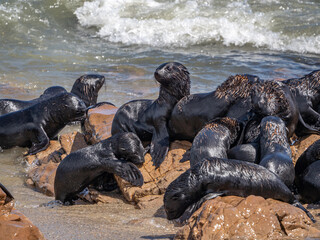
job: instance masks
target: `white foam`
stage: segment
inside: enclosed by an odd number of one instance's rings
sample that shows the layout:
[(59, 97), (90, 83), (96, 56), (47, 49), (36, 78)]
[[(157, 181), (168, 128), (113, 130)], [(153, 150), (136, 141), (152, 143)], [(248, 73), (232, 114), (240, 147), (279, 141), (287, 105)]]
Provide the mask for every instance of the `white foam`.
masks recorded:
[[(265, 47), (273, 50), (320, 53), (320, 35), (314, 36), (309, 36), (303, 32), (300, 36), (293, 36), (284, 33), (281, 29), (278, 31), (272, 30), (274, 24), (273, 13), (258, 11), (253, 11), (251, 6), (245, 1), (234, 1), (224, 6), (220, 5), (216, 6), (215, 1), (180, 0), (170, 1), (140, 0), (95, 0), (91, 2), (84, 2), (84, 5), (76, 10), (75, 13), (81, 25), (85, 27), (98, 27), (97, 35), (112, 42), (121, 43), (129, 45), (134, 44), (143, 44), (161, 47), (168, 47), (173, 46), (186, 47), (198, 44), (204, 44), (210, 42), (221, 42), (225, 45), (230, 45), (241, 46), (248, 44), (258, 47)], [(262, 3), (270, 5), (274, 3), (278, 3), (278, 1), (267, 0)]]

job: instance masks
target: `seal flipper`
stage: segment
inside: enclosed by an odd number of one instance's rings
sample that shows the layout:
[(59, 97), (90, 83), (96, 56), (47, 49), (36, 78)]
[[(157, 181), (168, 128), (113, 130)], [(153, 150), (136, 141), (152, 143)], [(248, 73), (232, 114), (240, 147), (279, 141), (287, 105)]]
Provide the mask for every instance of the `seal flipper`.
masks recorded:
[(14, 199), (14, 198), (7, 188), (3, 186), (0, 182), (0, 187), (7, 196), (5, 200), (5, 204), (9, 202)]
[(313, 223), (317, 222), (316, 221), (314, 218), (314, 216), (305, 208), (303, 206), (298, 200), (293, 200), (295, 201), (291, 204), (294, 206), (302, 210), (303, 210)]
[(164, 160), (166, 156), (169, 149), (169, 145), (170, 143), (169, 139), (169, 135), (165, 125), (163, 127), (158, 130), (156, 128), (153, 132), (153, 135), (150, 147), (150, 154), (152, 158), (153, 165), (157, 168), (160, 167), (161, 164)]
[(131, 183), (132, 185), (137, 186), (142, 186), (144, 182), (143, 176), (142, 175), (140, 171), (133, 163), (125, 161), (126, 160), (117, 160), (117, 162), (118, 164), (113, 168), (108, 171), (118, 176)]
[[(319, 129), (306, 123), (302, 117), (300, 113), (299, 114), (299, 119), (298, 126), (296, 130), (296, 134), (299, 136), (303, 136), (307, 134), (320, 134), (320, 127), (319, 125)], [(312, 115), (318, 115), (320, 114), (316, 112), (310, 107), (307, 109), (309, 110), (308, 113), (310, 113)], [(301, 130), (298, 130), (299, 129)]]
[(48, 147), (50, 141), (46, 133), (42, 127), (38, 128), (36, 128), (31, 130), (32, 134), (34, 134), (34, 136), (36, 136), (31, 138), (32, 142), (32, 146), (31, 147), (26, 155), (32, 155), (44, 150)]
[(209, 193), (203, 197), (198, 201), (189, 206), (185, 211), (176, 221), (176, 222), (182, 224), (183, 226), (192, 215), (194, 212), (198, 210), (205, 201), (216, 198), (216, 197), (224, 195), (224, 193)]

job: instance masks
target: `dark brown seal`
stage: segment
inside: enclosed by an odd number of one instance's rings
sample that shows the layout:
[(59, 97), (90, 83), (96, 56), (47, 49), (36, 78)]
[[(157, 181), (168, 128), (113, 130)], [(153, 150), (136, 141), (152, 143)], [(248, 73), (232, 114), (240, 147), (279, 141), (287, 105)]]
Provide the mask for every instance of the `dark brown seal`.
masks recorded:
[(76, 95), (82, 100), (83, 100), (87, 107), (94, 105), (97, 103), (98, 93), (105, 81), (105, 77), (101, 75), (95, 74), (88, 74), (80, 77), (76, 80), (70, 92)]
[(226, 117), (215, 119), (206, 124), (195, 137), (193, 141), (192, 146), (190, 150), (190, 166), (193, 166), (203, 159), (212, 157), (223, 158), (227, 158), (227, 152), (230, 148), (238, 143), (241, 137), (242, 132), (244, 127), (244, 122), (238, 121), (237, 119)]
[(299, 122), (299, 126), (296, 132), (297, 136), (301, 136), (312, 133), (320, 134), (320, 115), (317, 111), (320, 101), (320, 70), (316, 70), (300, 78), (295, 78), (286, 80), (282, 82), (288, 85), (296, 100), (297, 104), (300, 114)]
[(170, 137), (174, 139), (180, 139), (192, 141), (198, 132), (203, 128), (206, 123), (215, 118), (227, 116), (237, 118), (247, 113), (251, 108), (250, 95), (253, 85), (259, 81), (258, 76), (248, 75), (237, 75), (235, 76), (231, 76), (219, 86), (218, 86), (216, 90), (208, 93), (192, 94), (181, 99), (173, 109), (169, 123)]
[(277, 176), (262, 166), (247, 162), (229, 159), (213, 158), (208, 158), (198, 163), (181, 175), (170, 184), (167, 189), (164, 196), (164, 208), (169, 220), (180, 218), (180, 222), (185, 222), (191, 216), (193, 212), (199, 208), (204, 201), (222, 195), (233, 195), (245, 197), (252, 195), (261, 196), (265, 198), (272, 198), (286, 202), (292, 203), (306, 211), (310, 218), (313, 216), (305, 210), (302, 205), (295, 201), (295, 197), (290, 190)]
[(291, 151), (287, 135), (287, 129), (284, 122), (280, 117), (269, 116), (262, 119), (261, 126), (260, 146), (261, 152), (261, 160), (259, 164), (265, 167), (272, 172), (278, 175), (278, 176), (288, 187), (292, 187), (294, 181), (295, 175), (294, 164), (293, 164)]
[(301, 196), (303, 201), (307, 203), (320, 203), (320, 139), (311, 145), (299, 158), (296, 163), (295, 168), (295, 173), (296, 175), (295, 182), (298, 189), (298, 192)]
[(2, 115), (16, 111), (29, 107), (35, 104), (54, 96), (61, 93), (67, 92), (65, 88), (58, 86), (54, 86), (46, 89), (42, 95), (38, 98), (32, 100), (26, 101), (14, 99), (0, 99), (0, 115)]
[(15, 146), (26, 147), (30, 148), (27, 154), (34, 154), (47, 148), (49, 142), (49, 138), (54, 138), (62, 128), (71, 121), (76, 120), (84, 115), (86, 107), (83, 101), (73, 94), (69, 93), (62, 93), (33, 105), (27, 108), (0, 116), (0, 148), (10, 148)]
[(181, 98), (190, 94), (190, 82), (189, 73), (186, 67), (179, 63), (175, 62), (169, 62), (161, 65), (157, 68), (154, 74), (155, 78), (160, 84), (159, 97), (155, 100), (135, 100), (122, 105), (118, 110), (113, 120), (111, 133), (113, 135), (120, 132), (135, 132), (142, 142), (151, 142), (150, 147), (150, 153), (152, 157), (153, 164), (157, 167), (162, 163), (167, 153), (169, 146), (169, 135), (167, 125), (172, 110), (175, 105)]
[(134, 164), (142, 164), (144, 161), (144, 149), (140, 140), (134, 133), (119, 133), (94, 145), (81, 149), (72, 153), (62, 160), (57, 169), (54, 183), (55, 195), (55, 199), (64, 202), (71, 202), (78, 197), (75, 195), (80, 192), (91, 183), (95, 181), (99, 177), (106, 173), (111, 174), (115, 174), (136, 186), (142, 186), (143, 182), (143, 177), (140, 171)]

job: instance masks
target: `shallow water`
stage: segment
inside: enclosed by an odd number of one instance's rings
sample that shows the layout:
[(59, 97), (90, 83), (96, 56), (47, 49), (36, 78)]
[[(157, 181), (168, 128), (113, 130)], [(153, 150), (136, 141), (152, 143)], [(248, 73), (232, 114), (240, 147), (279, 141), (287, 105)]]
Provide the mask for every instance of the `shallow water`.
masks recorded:
[[(160, 64), (170, 61), (182, 62), (188, 69), (191, 75), (192, 93), (211, 91), (229, 76), (239, 73), (255, 74), (264, 79), (278, 79), (298, 77), (320, 68), (320, 1), (251, 0), (239, 1), (208, 0), (204, 1), (192, 0), (94, 0), (90, 1), (78, 0), (13, 0), (0, 3), (0, 98), (32, 99), (38, 97), (48, 86), (61, 85), (70, 91), (75, 80), (80, 76), (87, 73), (103, 74), (106, 78), (106, 84), (100, 91), (98, 100), (111, 102), (118, 106), (130, 100), (142, 98), (157, 98), (158, 86), (153, 77), (153, 73)], [(149, 219), (150, 213), (135, 209), (121, 201), (115, 205), (58, 207), (51, 208), (39, 206), (53, 200), (24, 186), (25, 167), (22, 163), (22, 150), (17, 148), (0, 153), (0, 180), (15, 196), (18, 208), (24, 213), (38, 226), (48, 239), (88, 239), (102, 236), (108, 240), (120, 235), (122, 239), (151, 239), (154, 233), (160, 240), (172, 236), (172, 226), (161, 218), (155, 218), (156, 224)], [(125, 221), (136, 218), (148, 218), (139, 226), (126, 225)]]

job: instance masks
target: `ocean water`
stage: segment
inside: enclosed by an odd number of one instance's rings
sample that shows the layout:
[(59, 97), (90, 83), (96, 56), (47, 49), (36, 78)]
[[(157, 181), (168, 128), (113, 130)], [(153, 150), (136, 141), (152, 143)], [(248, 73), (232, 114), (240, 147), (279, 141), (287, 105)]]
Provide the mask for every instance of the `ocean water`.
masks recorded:
[[(163, 62), (178, 61), (185, 65), (191, 73), (191, 93), (211, 91), (230, 75), (241, 73), (254, 74), (264, 79), (282, 79), (298, 77), (320, 68), (320, 2), (316, 0), (295, 0), (291, 1), (279, 0), (203, 0), (93, 0), (89, 1), (79, 0), (12, 0), (8, 1), (0, 0), (0, 98), (31, 99), (37, 97), (49, 86), (60, 85), (70, 90), (75, 80), (80, 76), (87, 73), (97, 73), (106, 76), (106, 83), (100, 92), (98, 101), (110, 101), (118, 106), (130, 100), (142, 98), (156, 98), (158, 94), (158, 85), (153, 77), (154, 70)], [(40, 202), (44, 202), (48, 199), (35, 194), (23, 185), (24, 168), (21, 164), (22, 151), (15, 149), (0, 153), (0, 181), (8, 187), (18, 198), (17, 204), (19, 208), (26, 211), (39, 223), (37, 210), (31, 211)]]

